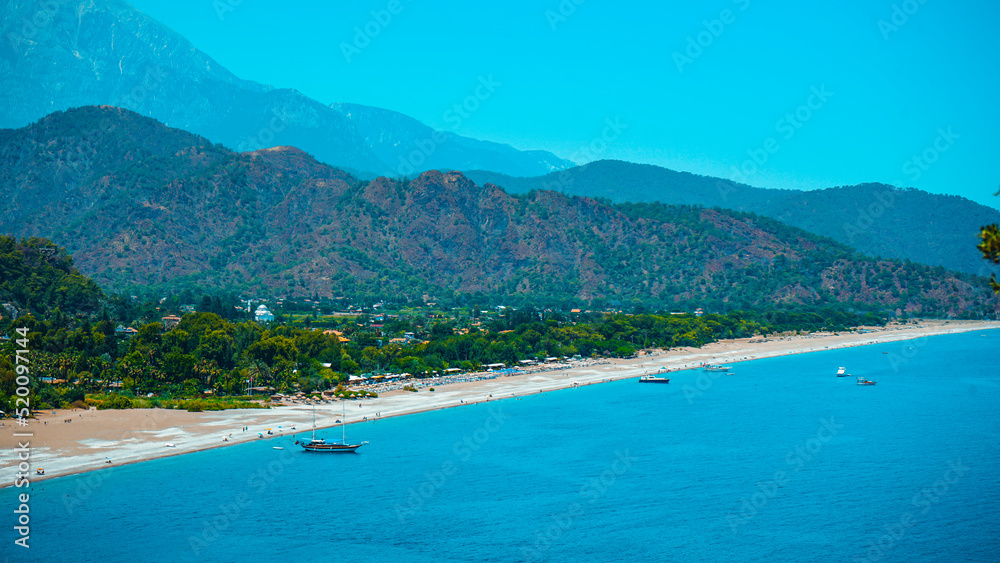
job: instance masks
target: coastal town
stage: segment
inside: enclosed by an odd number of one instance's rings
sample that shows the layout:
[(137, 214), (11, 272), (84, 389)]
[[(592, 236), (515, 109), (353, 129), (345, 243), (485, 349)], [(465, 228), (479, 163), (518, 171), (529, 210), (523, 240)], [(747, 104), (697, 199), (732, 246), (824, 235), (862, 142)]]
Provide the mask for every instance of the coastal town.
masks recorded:
[[(269, 408), (200, 412), (161, 409), (101, 410), (92, 409), (40, 411), (30, 425), (39, 446), (34, 455), (36, 463), (46, 471), (36, 479), (103, 469), (112, 464), (123, 464), (256, 440), (286, 439), (309, 429), (315, 408), (318, 429), (347, 424), (375, 423), (380, 419), (430, 410), (452, 408), (613, 381), (638, 378), (653, 373), (671, 373), (678, 393), (694, 396), (722, 375), (704, 372), (705, 364), (724, 364), (738, 367), (739, 362), (778, 356), (896, 342), (902, 345), (887, 361), (906, 362), (910, 342), (928, 336), (1000, 328), (1000, 323), (969, 321), (924, 321), (842, 334), (814, 334), (720, 341), (697, 348), (643, 350), (633, 358), (600, 360), (578, 359), (530, 366), (434, 377), (421, 380), (374, 382), (349, 387), (358, 394), (348, 401), (346, 421), (340, 416), (344, 400), (329, 393), (276, 394), (259, 401)], [(0, 479), (10, 484), (16, 466), (0, 467)], [(378, 394), (377, 398), (360, 396), (362, 391)]]

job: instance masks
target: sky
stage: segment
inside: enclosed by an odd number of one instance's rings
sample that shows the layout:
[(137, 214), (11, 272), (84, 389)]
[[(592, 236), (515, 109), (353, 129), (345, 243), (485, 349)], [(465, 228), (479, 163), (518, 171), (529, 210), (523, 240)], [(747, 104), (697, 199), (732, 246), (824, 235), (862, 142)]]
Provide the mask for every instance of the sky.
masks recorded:
[(543, 149), (579, 163), (609, 158), (645, 163), (772, 188), (809, 190), (874, 181), (960, 196), (1000, 209), (1000, 126), (997, 94), (1000, 83), (1000, 3), (969, 0), (844, 0), (840, 2), (777, 0), (644, 1), (556, 0), (481, 2), (382, 0), (276, 2), (268, 0), (131, 0), (132, 6), (166, 24), (241, 78), (299, 91), (323, 103), (351, 102), (399, 111), (438, 129), (527, 149)]

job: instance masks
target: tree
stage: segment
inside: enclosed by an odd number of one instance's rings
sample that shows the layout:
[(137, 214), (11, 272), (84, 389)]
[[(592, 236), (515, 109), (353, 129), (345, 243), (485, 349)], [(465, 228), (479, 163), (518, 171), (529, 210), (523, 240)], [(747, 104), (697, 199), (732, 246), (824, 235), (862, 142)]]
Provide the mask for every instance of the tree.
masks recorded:
[(169, 381), (174, 382), (183, 381), (184, 377), (192, 373), (196, 363), (196, 359), (194, 356), (175, 350), (165, 354), (163, 361), (163, 370)]
[[(1000, 264), (1000, 231), (997, 224), (993, 224), (981, 228), (979, 236), (982, 242), (976, 247), (982, 254), (984, 259), (990, 261), (995, 265)], [(990, 284), (995, 293), (1000, 293), (1000, 284), (996, 279), (995, 274), (991, 274), (990, 280)]]
[[(196, 354), (203, 359), (213, 361), (220, 366), (227, 368), (232, 367), (233, 351), (234, 342), (232, 337), (221, 330), (215, 330), (203, 336), (201, 342), (196, 350)], [(176, 328), (174, 332), (178, 332)]]
[(274, 364), (279, 359), (284, 359), (289, 360), (293, 359), (298, 355), (298, 351), (292, 340), (282, 336), (275, 336), (256, 342), (247, 349), (248, 356), (253, 360), (262, 362), (268, 365)]
[(164, 326), (158, 322), (154, 322), (142, 326), (132, 340), (134, 348), (149, 348), (159, 346), (161, 339), (161, 334)]

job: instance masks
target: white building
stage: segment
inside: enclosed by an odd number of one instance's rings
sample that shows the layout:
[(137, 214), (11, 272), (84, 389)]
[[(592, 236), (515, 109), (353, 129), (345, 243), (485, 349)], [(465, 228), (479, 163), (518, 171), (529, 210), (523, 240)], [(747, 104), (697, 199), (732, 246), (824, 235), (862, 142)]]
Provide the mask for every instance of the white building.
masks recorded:
[(255, 320), (259, 322), (265, 322), (274, 320), (274, 315), (265, 305), (261, 304), (255, 311)]

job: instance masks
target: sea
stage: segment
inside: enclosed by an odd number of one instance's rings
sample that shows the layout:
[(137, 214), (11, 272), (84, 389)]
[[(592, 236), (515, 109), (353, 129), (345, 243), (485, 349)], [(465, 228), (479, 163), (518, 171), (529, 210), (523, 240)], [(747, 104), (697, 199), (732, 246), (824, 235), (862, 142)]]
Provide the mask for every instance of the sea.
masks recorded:
[[(42, 481), (26, 489), (0, 489), (3, 538), (0, 560), (52, 562), (249, 561), (425, 562), (534, 561), (608, 562), (613, 561), (1000, 561), (1000, 329), (733, 363), (731, 374), (692, 370), (672, 373), (670, 384), (644, 384), (632, 379), (351, 425), (347, 426), (348, 441), (369, 441), (354, 455), (305, 453), (283, 437)], [(18, 493), (30, 492), (30, 548), (16, 546)], [(857, 386), (857, 376), (877, 381), (875, 386)], [(834, 376), (841, 365), (854, 377)]]

